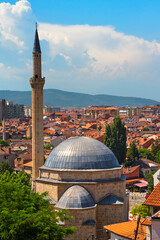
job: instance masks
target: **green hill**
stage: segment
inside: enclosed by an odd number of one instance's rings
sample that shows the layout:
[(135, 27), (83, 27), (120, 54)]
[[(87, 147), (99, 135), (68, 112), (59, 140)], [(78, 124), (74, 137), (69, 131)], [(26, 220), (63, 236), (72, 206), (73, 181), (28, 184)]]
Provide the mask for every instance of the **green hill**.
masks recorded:
[[(140, 98), (134, 97), (126, 97), (116, 96), (101, 94), (96, 95), (86, 94), (71, 92), (63, 91), (55, 89), (45, 89), (44, 92), (44, 105), (52, 106), (69, 107), (84, 107), (90, 105), (112, 105), (120, 107), (123, 106), (135, 106), (154, 105), (159, 104), (159, 102), (149, 99)], [(31, 91), (17, 91), (1, 90), (0, 93), (0, 99), (5, 99), (8, 101), (12, 101), (16, 104), (23, 104), (27, 106), (31, 106)]]

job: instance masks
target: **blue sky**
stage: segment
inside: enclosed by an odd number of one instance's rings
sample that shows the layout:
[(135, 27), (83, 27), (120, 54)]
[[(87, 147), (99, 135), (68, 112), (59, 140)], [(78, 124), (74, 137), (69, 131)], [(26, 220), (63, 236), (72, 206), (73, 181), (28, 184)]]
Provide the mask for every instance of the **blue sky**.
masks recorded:
[(70, 91), (97, 94), (106, 94), (124, 96), (135, 96), (155, 99), (160, 101), (159, 89), (160, 85), (160, 0), (155, 0), (151, 1), (147, 0), (84, 0), (33, 0), (31, 1), (23, 0), (15, 1), (0, 1), (0, 75), (1, 85), (0, 89), (21, 90), (30, 90), (29, 79), (32, 75), (32, 51), (34, 35), (35, 21), (39, 22), (39, 34), (41, 42), (43, 65), (43, 74), (46, 78), (45, 88), (53, 88)]

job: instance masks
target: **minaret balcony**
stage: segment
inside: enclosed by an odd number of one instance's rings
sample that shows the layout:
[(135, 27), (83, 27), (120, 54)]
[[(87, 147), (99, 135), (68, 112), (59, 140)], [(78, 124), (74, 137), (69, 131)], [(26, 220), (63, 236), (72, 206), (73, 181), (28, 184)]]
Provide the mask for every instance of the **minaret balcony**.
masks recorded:
[(34, 78), (30, 78), (30, 83), (32, 87), (39, 85), (43, 86), (45, 82), (45, 78), (40, 78), (32, 77)]

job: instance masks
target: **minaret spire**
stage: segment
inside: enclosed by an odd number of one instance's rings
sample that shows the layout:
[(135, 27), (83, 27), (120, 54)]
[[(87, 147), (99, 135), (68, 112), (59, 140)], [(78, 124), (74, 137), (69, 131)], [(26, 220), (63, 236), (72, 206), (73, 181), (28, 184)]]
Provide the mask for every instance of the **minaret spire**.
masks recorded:
[(34, 77), (30, 78), (30, 82), (32, 89), (32, 182), (33, 190), (36, 190), (36, 185), (35, 181), (39, 176), (39, 167), (40, 167), (44, 164), (43, 147), (43, 87), (46, 79), (41, 77), (41, 52), (38, 34), (37, 25), (36, 23), (36, 25), (35, 36), (33, 50), (33, 76)]
[(41, 53), (41, 49), (40, 46), (38, 33), (37, 26), (37, 21), (36, 23), (36, 27), (35, 36), (33, 49), (33, 53), (39, 53), (37, 52)]

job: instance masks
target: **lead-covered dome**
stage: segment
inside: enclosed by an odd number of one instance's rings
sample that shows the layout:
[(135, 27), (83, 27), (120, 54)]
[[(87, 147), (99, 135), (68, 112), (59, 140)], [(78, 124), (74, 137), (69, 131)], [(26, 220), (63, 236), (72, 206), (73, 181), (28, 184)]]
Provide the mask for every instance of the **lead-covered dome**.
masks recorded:
[(44, 165), (45, 167), (57, 169), (66, 169), (77, 170), (108, 169), (115, 168), (120, 167), (120, 166), (117, 159), (111, 150), (102, 143), (99, 141), (92, 138), (84, 137), (73, 137), (66, 140), (61, 143), (54, 149), (52, 151), (48, 157)]
[(56, 208), (69, 209), (78, 209), (94, 207), (95, 205), (95, 203), (90, 193), (83, 187), (79, 185), (74, 185), (70, 187), (63, 193), (63, 194), (56, 205), (55, 206)]

